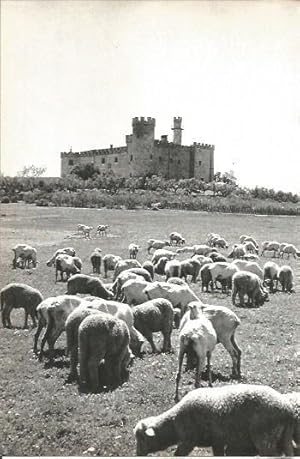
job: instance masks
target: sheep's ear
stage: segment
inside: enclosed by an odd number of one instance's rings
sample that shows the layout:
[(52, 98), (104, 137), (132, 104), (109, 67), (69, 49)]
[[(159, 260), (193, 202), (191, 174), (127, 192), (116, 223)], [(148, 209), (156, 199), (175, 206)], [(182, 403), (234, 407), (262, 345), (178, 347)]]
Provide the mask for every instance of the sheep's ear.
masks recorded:
[(153, 428), (151, 427), (149, 428), (147, 428), (145, 432), (145, 435), (150, 437), (154, 437), (155, 436), (155, 432)]

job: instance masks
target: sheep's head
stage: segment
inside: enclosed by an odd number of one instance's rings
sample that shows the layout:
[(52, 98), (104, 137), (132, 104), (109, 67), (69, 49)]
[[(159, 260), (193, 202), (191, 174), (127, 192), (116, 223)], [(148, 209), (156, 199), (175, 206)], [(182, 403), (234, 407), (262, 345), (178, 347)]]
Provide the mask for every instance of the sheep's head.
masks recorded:
[(155, 423), (155, 419), (152, 417), (138, 422), (134, 430), (134, 433), (136, 438), (137, 446), (136, 452), (137, 456), (145, 456), (151, 452), (155, 452), (159, 449), (159, 445), (157, 435)]

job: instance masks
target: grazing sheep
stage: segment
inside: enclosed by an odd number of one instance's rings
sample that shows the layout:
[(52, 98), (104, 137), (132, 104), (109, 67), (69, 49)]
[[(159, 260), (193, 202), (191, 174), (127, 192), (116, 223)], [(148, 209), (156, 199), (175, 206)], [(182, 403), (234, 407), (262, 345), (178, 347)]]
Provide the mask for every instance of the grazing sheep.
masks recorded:
[(93, 273), (101, 274), (101, 264), (102, 258), (101, 254), (102, 250), (99, 248), (95, 248), (95, 249), (91, 255), (90, 257), (91, 265), (92, 263)]
[(158, 352), (153, 341), (152, 333), (161, 331), (163, 336), (163, 345), (162, 352), (171, 352), (171, 336), (173, 325), (174, 313), (172, 304), (167, 300), (162, 298), (158, 298), (133, 307), (134, 323), (135, 328), (147, 339), (151, 346), (153, 353)]
[(47, 266), (50, 267), (53, 265), (54, 265), (57, 255), (64, 254), (69, 255), (73, 257), (75, 257), (76, 253), (74, 248), (70, 247), (65, 247), (67, 248), (58, 249), (54, 254), (46, 263)]
[(228, 243), (224, 238), (220, 237), (216, 238), (215, 238), (211, 241), (211, 245), (214, 247), (215, 247), (224, 248), (222, 249), (228, 248)]
[(113, 281), (115, 281), (119, 274), (124, 271), (130, 268), (141, 268), (141, 264), (135, 259), (126, 259), (118, 262), (115, 268), (114, 272)]
[(151, 277), (148, 271), (142, 268), (131, 268), (122, 272), (121, 272), (114, 282), (112, 288), (112, 290), (114, 294), (116, 299), (120, 298), (121, 290), (124, 283), (131, 279), (136, 279), (143, 278), (145, 281), (150, 282), (152, 281)]
[[(197, 310), (207, 318), (210, 320), (217, 334), (217, 343), (222, 344), (229, 354), (232, 360), (232, 370), (231, 377), (239, 379), (241, 376), (241, 358), (242, 352), (237, 343), (235, 337), (236, 328), (240, 325), (240, 320), (236, 314), (230, 309), (226, 307), (205, 304), (197, 302), (191, 302), (188, 309), (182, 318), (179, 327), (181, 329), (187, 320), (197, 318)], [(187, 359), (188, 360), (187, 367), (191, 366), (190, 363), (194, 356), (188, 354)]]
[(288, 245), (290, 244), (287, 243), (280, 243), (279, 250), (279, 257), (282, 257), (282, 252), (284, 248)]
[(28, 327), (28, 316), (30, 315), (34, 327), (36, 327), (36, 319), (37, 315), (36, 310), (37, 306), (43, 301), (43, 297), (40, 292), (36, 289), (28, 285), (19, 283), (12, 283), (5, 286), (0, 292), (1, 302), (2, 319), (3, 327), (12, 328), (10, 317), (11, 310), (15, 308), (19, 308), (23, 307), (25, 312), (25, 316), (24, 329)]
[(202, 255), (193, 255), (192, 258), (200, 262), (201, 267), (203, 267), (205, 265), (213, 262), (213, 259), (211, 257)]
[(256, 274), (249, 272), (244, 271), (240, 271), (233, 275), (232, 282), (232, 302), (234, 306), (237, 293), (239, 296), (241, 306), (244, 306), (244, 298), (245, 294), (247, 294), (250, 306), (251, 304), (254, 308), (264, 304), (264, 302), (268, 300), (268, 293), (264, 288), (261, 280)]
[(208, 254), (208, 258), (209, 258), (214, 262), (227, 262), (227, 260), (225, 256), (216, 252), (212, 252)]
[(165, 298), (169, 300), (172, 304), (175, 309), (177, 307), (181, 309), (183, 315), (188, 304), (192, 301), (200, 301), (200, 300), (188, 285), (177, 285), (172, 283), (164, 282), (152, 282), (146, 286), (143, 292), (146, 296), (149, 301), (156, 298)]
[(239, 269), (234, 263), (222, 262), (216, 262), (208, 265), (208, 270), (210, 271), (212, 279), (211, 284), (213, 291), (217, 280), (222, 283), (222, 290), (226, 292), (226, 290), (231, 287), (232, 277)]
[(278, 274), (278, 279), (282, 287), (282, 291), (285, 292), (290, 292), (290, 294), (293, 290), (293, 280), (294, 276), (293, 271), (291, 267), (287, 265), (284, 265), (280, 267)]
[(96, 231), (96, 235), (103, 236), (107, 236), (107, 232), (109, 227), (109, 225), (98, 225)]
[(264, 264), (263, 273), (263, 281), (264, 285), (268, 284), (269, 282), (270, 287), (270, 291), (273, 292), (274, 290), (274, 280), (276, 284), (275, 287), (276, 291), (277, 290), (278, 284), (278, 277), (279, 267), (275, 262), (269, 261)]
[(207, 265), (202, 266), (200, 270), (201, 286), (201, 290), (203, 293), (205, 288), (208, 293), (209, 289), (209, 284), (212, 285), (212, 277), (211, 272), (209, 269), (209, 264), (205, 264)]
[(257, 242), (253, 237), (245, 235), (241, 235), (243, 236), (240, 236), (240, 243), (242, 244), (246, 242), (252, 242), (258, 250), (258, 248), (259, 246)]
[(170, 260), (166, 257), (161, 257), (154, 266), (154, 271), (156, 274), (163, 275), (165, 274), (165, 269), (166, 263)]
[(194, 258), (192, 258), (181, 261), (180, 265), (181, 265), (180, 273), (180, 277), (184, 277), (185, 281), (187, 281), (187, 276), (190, 275), (191, 277), (191, 282), (196, 283), (200, 270), (201, 266), (201, 264), (198, 260)]
[(176, 254), (176, 253), (166, 249), (157, 249), (153, 254), (153, 255), (151, 260), (154, 265), (158, 262), (160, 258), (164, 257), (168, 258), (168, 260), (175, 258)]
[(106, 254), (103, 258), (104, 276), (106, 279), (108, 271), (114, 271), (116, 266), (122, 259), (121, 257), (116, 255), (110, 254)]
[(166, 246), (170, 246), (170, 242), (166, 240), (165, 241), (161, 240), (149, 239), (147, 242), (147, 250), (149, 255), (152, 248), (156, 250), (157, 249), (162, 249)]
[(240, 258), (248, 261), (257, 261), (259, 260), (259, 256), (256, 254), (250, 253), (246, 253), (245, 255)]
[(169, 277), (180, 277), (181, 271), (181, 265), (180, 261), (176, 260), (168, 260), (165, 266), (165, 271), (166, 279), (167, 281)]
[[(176, 377), (175, 402), (179, 400), (178, 392), (182, 366), (184, 356), (188, 351), (190, 347), (196, 352), (197, 360), (195, 384), (196, 389), (200, 386), (201, 374), (204, 368), (206, 359), (207, 361), (207, 366), (209, 382), (210, 387), (212, 384), (212, 379), (210, 363), (211, 359), (211, 355), (217, 343), (217, 336), (212, 324), (202, 313), (198, 313), (198, 308), (196, 316), (193, 320), (186, 320), (184, 324), (180, 329), (179, 336), (179, 344), (180, 346), (178, 358), (178, 369)], [(190, 308), (194, 308), (194, 302), (187, 307)]]
[(279, 252), (280, 246), (280, 244), (276, 241), (264, 241), (262, 244), (262, 249), (261, 256), (263, 256), (266, 251), (273, 251), (273, 257), (274, 259)]
[(234, 244), (231, 251), (228, 255), (228, 258), (239, 259), (243, 258), (247, 253), (245, 246), (242, 244)]
[(148, 299), (147, 295), (144, 293), (144, 289), (150, 284), (142, 278), (138, 278), (134, 279), (127, 280), (122, 286), (121, 291), (121, 296), (123, 299), (123, 301), (130, 305), (134, 305), (141, 304), (147, 301)]
[(151, 280), (153, 280), (154, 276), (154, 267), (153, 263), (149, 260), (147, 260), (142, 264), (142, 268), (148, 271), (151, 277)]
[(83, 234), (85, 238), (90, 238), (91, 232), (93, 230), (93, 226), (90, 226), (82, 224), (78, 224), (77, 227), (78, 232)]
[(89, 386), (93, 393), (99, 391), (99, 364), (104, 358), (106, 372), (108, 376), (109, 387), (114, 388), (119, 386), (124, 380), (128, 374), (128, 367), (132, 360), (132, 354), (129, 347), (129, 342), (130, 338), (128, 328), (124, 321), (104, 313), (99, 313), (90, 315), (83, 320), (79, 327), (78, 335), (79, 341), (79, 365), (80, 381), (81, 387)]
[(247, 252), (252, 253), (258, 254), (259, 251), (257, 246), (251, 241), (247, 240), (248, 241), (244, 241), (243, 244)]
[(186, 281), (180, 278), (176, 277), (171, 277), (167, 280), (167, 284), (168, 283), (184, 286), (188, 286), (188, 285)]
[(140, 247), (136, 244), (133, 243), (129, 244), (128, 248), (129, 254), (129, 258), (132, 259), (136, 259), (137, 257), (138, 252), (140, 249)]
[(55, 282), (57, 282), (58, 274), (59, 271), (60, 273), (61, 281), (63, 281), (63, 273), (66, 273), (67, 279), (69, 278), (71, 274), (76, 274), (80, 273), (82, 265), (82, 261), (78, 257), (74, 257), (64, 254), (60, 254), (56, 256), (55, 261)]
[(138, 422), (134, 430), (137, 444), (137, 455), (141, 456), (168, 448), (174, 444), (178, 445), (174, 455), (180, 456), (187, 456), (196, 447), (212, 447), (214, 455), (219, 456), (275, 456), (293, 456), (293, 450), (292, 446), (293, 430), (296, 416), (289, 404), (280, 393), (267, 386), (259, 385), (238, 384), (220, 387), (196, 389), (190, 392), (177, 404), (162, 414), (144, 419)]
[(283, 258), (284, 254), (286, 254), (288, 255), (287, 259), (288, 257), (289, 259), (290, 255), (293, 255), (295, 259), (298, 257), (300, 257), (300, 251), (294, 246), (296, 245), (291, 244), (287, 244), (283, 247), (282, 247), (280, 252), (279, 255), (280, 256)]
[(76, 274), (69, 279), (67, 283), (67, 295), (75, 295), (78, 293), (87, 294), (105, 299), (113, 299), (113, 293), (109, 290), (106, 287), (101, 281), (100, 279), (88, 275), (82, 274)]
[(170, 241), (170, 245), (183, 245), (185, 244), (185, 240), (181, 234), (177, 232), (171, 232), (169, 236)]
[(208, 254), (209, 253), (213, 251), (211, 247), (207, 245), (203, 245), (203, 244), (201, 245), (194, 245), (194, 255), (200, 255), (207, 256)]
[(12, 263), (14, 270), (20, 264), (23, 269), (26, 268), (26, 262), (27, 264), (27, 268), (28, 266), (28, 269), (31, 262), (34, 268), (35, 268), (38, 262), (37, 261), (37, 250), (34, 248), (28, 245), (24, 244), (17, 244), (12, 250), (14, 253), (14, 258)]
[(178, 248), (176, 251), (177, 254), (184, 253), (194, 253), (194, 246), (186, 246), (184, 247)]
[(283, 396), (288, 403), (292, 406), (293, 411), (296, 416), (296, 424), (293, 437), (294, 443), (293, 448), (294, 446), (294, 455), (296, 456), (300, 456), (300, 392), (290, 392), (292, 393), (283, 394)]
[(255, 274), (257, 274), (259, 278), (263, 280), (264, 276), (264, 274), (262, 268), (255, 262), (250, 262), (246, 260), (242, 260), (238, 259), (232, 262), (232, 264), (236, 265), (240, 270), (252, 272)]

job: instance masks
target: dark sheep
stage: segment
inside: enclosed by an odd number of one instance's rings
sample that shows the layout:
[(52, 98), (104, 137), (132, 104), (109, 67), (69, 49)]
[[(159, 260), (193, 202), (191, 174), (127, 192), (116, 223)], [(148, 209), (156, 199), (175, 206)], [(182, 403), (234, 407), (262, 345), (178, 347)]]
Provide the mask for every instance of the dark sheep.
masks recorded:
[(101, 274), (101, 264), (102, 258), (101, 254), (102, 250), (98, 248), (96, 248), (90, 257), (91, 265), (92, 263), (93, 273)]
[(69, 279), (67, 285), (67, 295), (75, 295), (78, 293), (87, 294), (105, 299), (113, 299), (113, 293), (105, 287), (101, 280), (94, 277), (82, 274), (76, 274)]
[(43, 297), (40, 292), (36, 289), (28, 285), (19, 283), (12, 283), (5, 286), (0, 292), (1, 302), (2, 319), (3, 327), (11, 328), (12, 326), (10, 318), (11, 309), (24, 307), (25, 315), (24, 328), (28, 328), (28, 316), (30, 315), (34, 327), (36, 327), (36, 320), (37, 316), (36, 309), (39, 304), (43, 301)]
[(191, 282), (192, 280), (195, 284), (201, 268), (201, 263), (195, 259), (191, 258), (189, 259), (183, 260), (181, 263), (181, 273), (180, 277), (183, 277), (187, 282), (187, 276), (190, 275), (192, 276)]

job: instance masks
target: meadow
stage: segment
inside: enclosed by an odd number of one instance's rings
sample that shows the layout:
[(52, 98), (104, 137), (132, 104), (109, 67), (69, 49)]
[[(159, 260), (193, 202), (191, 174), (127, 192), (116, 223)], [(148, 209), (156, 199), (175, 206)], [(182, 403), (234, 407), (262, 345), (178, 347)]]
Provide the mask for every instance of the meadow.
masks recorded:
[[(161, 413), (173, 405), (177, 359), (177, 330), (172, 335), (173, 353), (152, 355), (150, 351), (141, 359), (135, 359), (128, 382), (113, 392), (94, 394), (80, 394), (76, 384), (66, 384), (70, 360), (64, 355), (65, 339), (64, 333), (56, 344), (56, 357), (54, 366), (50, 367), (46, 360), (39, 362), (32, 352), (34, 329), (23, 330), (24, 310), (14, 310), (11, 316), (14, 329), (0, 328), (1, 355), (0, 362), (0, 455), (45, 456), (93, 455), (104, 456), (135, 456), (134, 426), (142, 418)], [(155, 212), (147, 210), (84, 209), (78, 208), (42, 207), (20, 204), (8, 204), (1, 207), (1, 226), (0, 289), (10, 282), (22, 282), (38, 288), (45, 297), (66, 293), (66, 284), (61, 282), (55, 283), (54, 269), (46, 267), (46, 260), (60, 247), (73, 246), (83, 262), (83, 273), (91, 274), (90, 254), (95, 247), (100, 247), (104, 253), (114, 253), (127, 258), (129, 242), (137, 242), (142, 248), (138, 255), (139, 262), (150, 258), (146, 249), (149, 237), (165, 239), (172, 230), (183, 234), (188, 245), (205, 242), (208, 232), (221, 233), (232, 245), (242, 233), (254, 236), (260, 243), (266, 239), (292, 243), (300, 248), (300, 218), (291, 216), (265, 216), (166, 210)], [(299, 379), (297, 380), (297, 359), (300, 355), (299, 332), (300, 259), (291, 258), (287, 260), (278, 260), (278, 264), (291, 264), (295, 274), (295, 294), (278, 293), (270, 294), (270, 301), (256, 309), (232, 307), (230, 295), (219, 293), (202, 293), (200, 283), (190, 285), (204, 302), (229, 307), (242, 319), (235, 336), (242, 350), (242, 383), (268, 384), (281, 392), (299, 390)], [(37, 247), (39, 263), (37, 269), (12, 270), (12, 246), (22, 242)], [(215, 386), (237, 382), (230, 380), (231, 359), (222, 346), (218, 345), (212, 359)], [(78, 222), (91, 225), (108, 224), (110, 228), (108, 237), (94, 237), (88, 241), (75, 234)], [(181, 395), (194, 388), (194, 372), (183, 373)], [(211, 448), (194, 449), (193, 455), (210, 456)], [(175, 448), (170, 448), (159, 455), (172, 455)], [(265, 256), (258, 262), (262, 266), (271, 256)]]

